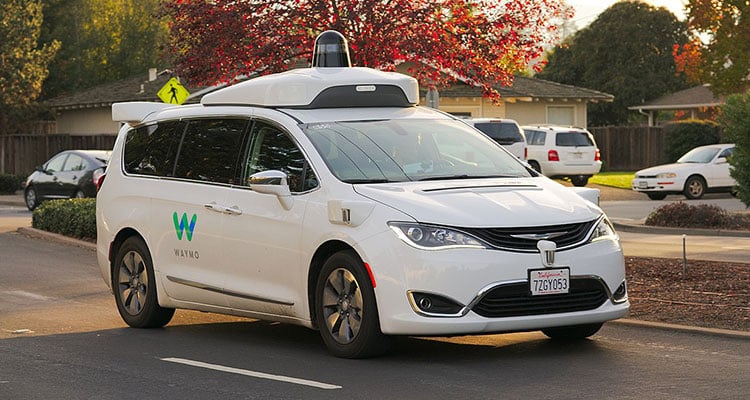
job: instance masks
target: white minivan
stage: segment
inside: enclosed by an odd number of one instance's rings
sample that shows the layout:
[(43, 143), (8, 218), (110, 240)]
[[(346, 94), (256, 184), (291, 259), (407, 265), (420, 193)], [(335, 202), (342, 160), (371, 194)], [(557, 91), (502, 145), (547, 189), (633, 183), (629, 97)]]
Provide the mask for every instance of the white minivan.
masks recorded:
[(199, 104), (180, 106), (152, 103), (114, 103), (113, 119), (123, 123), (97, 201), (97, 258), (104, 280), (112, 289), (120, 315), (131, 328), (161, 327), (169, 322), (175, 309), (191, 309), (297, 324), (318, 330), (332, 355), (357, 359), (383, 353), (393, 335), (457, 335), (539, 330), (551, 338), (582, 339), (596, 333), (604, 322), (624, 316), (629, 309), (622, 250), (618, 236), (597, 203), (598, 190), (567, 188), (540, 175), (485, 136), (448, 114), (419, 106), (417, 81), (403, 74), (348, 67), (315, 67), (260, 77), (205, 95)]

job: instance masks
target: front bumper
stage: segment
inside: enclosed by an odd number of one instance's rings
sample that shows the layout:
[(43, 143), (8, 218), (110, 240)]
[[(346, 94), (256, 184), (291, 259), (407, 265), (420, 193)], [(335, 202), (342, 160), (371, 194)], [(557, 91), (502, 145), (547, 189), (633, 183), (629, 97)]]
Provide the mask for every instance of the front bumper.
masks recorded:
[[(478, 305), (491, 290), (507, 285), (524, 284), (528, 279), (528, 270), (542, 267), (540, 255), (536, 253), (523, 253), (478, 249), (460, 249), (429, 251), (416, 249), (406, 244), (387, 231), (361, 244), (370, 251), (363, 252), (363, 259), (371, 266), (376, 284), (375, 290), (382, 332), (387, 334), (408, 335), (453, 335), (535, 330), (552, 327), (604, 322), (624, 316), (629, 308), (626, 291), (615, 293), (625, 282), (624, 260), (619, 242), (612, 240), (601, 241), (558, 253), (555, 266), (569, 266), (571, 281), (586, 280), (600, 283), (602, 300), (587, 309), (536, 314), (527, 312), (505, 314), (480, 310)], [(460, 308), (432, 314), (419, 309), (415, 294), (430, 294), (457, 304)]]

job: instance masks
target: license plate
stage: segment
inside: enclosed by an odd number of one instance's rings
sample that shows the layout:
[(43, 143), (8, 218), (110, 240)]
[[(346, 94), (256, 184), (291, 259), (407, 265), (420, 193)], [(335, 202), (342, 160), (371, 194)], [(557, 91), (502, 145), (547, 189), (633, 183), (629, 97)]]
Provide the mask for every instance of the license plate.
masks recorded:
[(646, 181), (639, 181), (638, 183), (638, 187), (641, 188), (647, 188), (648, 186), (648, 182)]
[(537, 269), (529, 270), (529, 288), (532, 296), (558, 294), (564, 294), (569, 292), (570, 284), (569, 268), (558, 268), (554, 269)]

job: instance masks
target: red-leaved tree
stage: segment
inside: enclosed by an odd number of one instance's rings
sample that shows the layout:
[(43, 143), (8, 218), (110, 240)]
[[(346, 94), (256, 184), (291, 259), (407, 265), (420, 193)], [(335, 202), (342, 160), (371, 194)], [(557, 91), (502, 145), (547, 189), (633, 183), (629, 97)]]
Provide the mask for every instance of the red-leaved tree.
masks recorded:
[(441, 87), (460, 78), (483, 89), (486, 96), (497, 100), (499, 94), (491, 87), (498, 84), (511, 84), (514, 72), (526, 69), (530, 62), (540, 57), (546, 45), (557, 41), (557, 25), (572, 16), (572, 10), (563, 0), (231, 0), (171, 0), (164, 3), (165, 11), (171, 20), (171, 46), (180, 75), (197, 84), (228, 82), (241, 75), (274, 73), (289, 69), (296, 62), (311, 59), (314, 39), (321, 32), (331, 29), (341, 32), (349, 41), (353, 64), (391, 71), (402, 62), (411, 67), (409, 71), (423, 85)]

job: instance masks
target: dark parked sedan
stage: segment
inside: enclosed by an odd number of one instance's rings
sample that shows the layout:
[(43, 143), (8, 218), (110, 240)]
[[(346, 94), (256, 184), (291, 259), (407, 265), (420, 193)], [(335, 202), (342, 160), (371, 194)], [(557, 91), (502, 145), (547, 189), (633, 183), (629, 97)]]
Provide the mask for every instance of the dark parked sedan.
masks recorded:
[(103, 176), (111, 152), (96, 150), (69, 150), (56, 154), (27, 178), (25, 186), (25, 202), (29, 210), (36, 208), (42, 200), (73, 198), (95, 197), (97, 192), (96, 183), (99, 178)]

